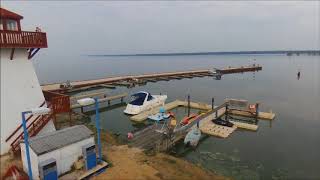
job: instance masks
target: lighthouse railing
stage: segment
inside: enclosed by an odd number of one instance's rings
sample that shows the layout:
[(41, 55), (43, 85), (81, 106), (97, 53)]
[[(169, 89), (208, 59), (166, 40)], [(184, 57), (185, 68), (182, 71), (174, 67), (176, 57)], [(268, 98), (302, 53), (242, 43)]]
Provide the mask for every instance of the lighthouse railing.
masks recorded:
[(46, 48), (47, 46), (47, 40), (46, 33), (42, 32), (38, 32), (20, 31), (16, 31), (0, 30), (0, 47), (3, 48)]

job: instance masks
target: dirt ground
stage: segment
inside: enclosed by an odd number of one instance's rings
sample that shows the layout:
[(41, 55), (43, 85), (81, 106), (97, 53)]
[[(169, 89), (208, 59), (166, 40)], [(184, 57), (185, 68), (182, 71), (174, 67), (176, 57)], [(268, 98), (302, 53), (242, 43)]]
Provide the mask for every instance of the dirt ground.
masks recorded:
[(147, 155), (139, 149), (135, 148), (129, 148), (125, 145), (118, 146), (104, 147), (103, 155), (107, 157), (108, 161), (112, 165), (105, 172), (91, 179), (99, 180), (102, 179), (137, 179), (141, 180), (156, 179), (181, 179), (186, 180), (190, 179), (217, 180), (223, 180), (227, 179), (227, 178), (213, 174), (213, 173), (206, 171), (199, 167), (193, 164), (183, 160), (166, 154), (160, 153), (151, 156)]

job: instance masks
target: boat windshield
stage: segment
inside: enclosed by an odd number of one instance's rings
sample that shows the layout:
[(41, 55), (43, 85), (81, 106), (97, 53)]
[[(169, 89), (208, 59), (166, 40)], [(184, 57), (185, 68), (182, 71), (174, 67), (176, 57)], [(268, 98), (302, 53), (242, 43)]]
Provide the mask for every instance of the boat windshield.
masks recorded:
[(145, 97), (148, 95), (145, 93), (137, 93), (131, 96), (131, 102), (128, 104), (135, 105), (142, 105), (144, 103)]
[(147, 102), (148, 101), (149, 101), (153, 99), (153, 96), (150, 94), (148, 94)]

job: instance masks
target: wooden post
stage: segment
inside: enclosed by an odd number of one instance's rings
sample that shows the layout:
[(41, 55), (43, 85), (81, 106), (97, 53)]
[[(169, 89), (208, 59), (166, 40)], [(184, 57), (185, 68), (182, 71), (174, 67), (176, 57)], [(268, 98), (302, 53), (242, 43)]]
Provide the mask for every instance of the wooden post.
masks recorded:
[(188, 118), (190, 115), (190, 95), (188, 93)]
[(256, 110), (255, 123), (257, 124), (259, 112), (259, 103), (256, 103)]
[(228, 119), (228, 104), (227, 102), (225, 108), (227, 109), (225, 111), (226, 121), (230, 121)]
[(214, 108), (214, 98), (212, 96), (212, 111)]

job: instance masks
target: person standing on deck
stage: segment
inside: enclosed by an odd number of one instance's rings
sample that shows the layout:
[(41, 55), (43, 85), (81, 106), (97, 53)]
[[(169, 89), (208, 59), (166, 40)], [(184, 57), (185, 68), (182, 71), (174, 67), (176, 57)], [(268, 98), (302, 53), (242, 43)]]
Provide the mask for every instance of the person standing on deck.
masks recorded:
[(297, 77), (298, 81), (300, 78), (300, 74), (301, 76), (300, 70), (298, 70)]

